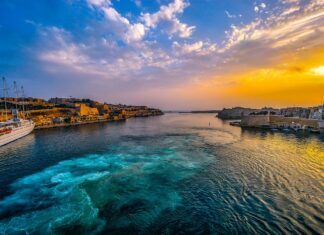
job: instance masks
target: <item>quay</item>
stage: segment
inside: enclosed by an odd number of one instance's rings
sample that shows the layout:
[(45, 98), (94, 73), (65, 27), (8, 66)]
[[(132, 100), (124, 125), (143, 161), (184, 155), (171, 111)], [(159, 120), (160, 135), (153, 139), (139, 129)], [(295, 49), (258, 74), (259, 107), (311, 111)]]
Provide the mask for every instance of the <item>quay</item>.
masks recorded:
[(290, 130), (297, 131), (306, 131), (314, 133), (324, 133), (324, 120), (320, 120), (308, 119), (296, 117), (287, 117), (276, 115), (250, 115), (248, 116), (243, 116), (239, 124), (243, 128), (255, 128), (275, 130), (281, 130), (286, 131)]
[[(63, 123), (55, 124), (43, 125), (39, 125), (34, 128), (34, 130), (47, 129), (51, 128), (66, 127), (73, 126), (84, 125), (96, 123), (103, 123), (112, 122), (116, 122), (116, 120), (111, 120), (111, 119), (109, 120), (103, 120), (89, 121), (74, 123)], [(126, 121), (126, 119), (119, 119), (118, 122), (121, 121)]]
[(317, 106), (319, 107), (307, 108), (288, 108), (277, 110), (270, 108), (264, 108), (260, 110), (256, 110), (241, 108), (226, 109), (218, 115), (219, 118), (227, 120), (236, 120), (234, 121), (230, 121), (230, 125), (234, 126), (238, 126), (242, 128), (248, 128), (267, 129), (276, 131), (277, 130), (287, 131), (291, 130), (296, 131), (303, 131), (315, 133), (324, 133), (324, 106)]

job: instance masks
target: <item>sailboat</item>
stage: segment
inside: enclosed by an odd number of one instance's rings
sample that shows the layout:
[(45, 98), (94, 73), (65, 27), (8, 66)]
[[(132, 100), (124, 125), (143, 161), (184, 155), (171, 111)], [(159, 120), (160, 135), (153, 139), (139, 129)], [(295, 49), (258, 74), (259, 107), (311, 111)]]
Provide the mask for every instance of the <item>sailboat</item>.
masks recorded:
[[(12, 120), (8, 120), (6, 96), (6, 90), (7, 92), (5, 78), (3, 78), (4, 101), (5, 111), (5, 115), (6, 117), (4, 122), (0, 122), (0, 147), (14, 141), (23, 137), (31, 133), (33, 130), (35, 126), (34, 122), (32, 120), (28, 120), (20, 118), (19, 119), (18, 102), (18, 94), (17, 89), (16, 82), (14, 82), (14, 87), (16, 95), (16, 109), (12, 110), (13, 116)], [(23, 103), (23, 112), (24, 110), (24, 101)]]

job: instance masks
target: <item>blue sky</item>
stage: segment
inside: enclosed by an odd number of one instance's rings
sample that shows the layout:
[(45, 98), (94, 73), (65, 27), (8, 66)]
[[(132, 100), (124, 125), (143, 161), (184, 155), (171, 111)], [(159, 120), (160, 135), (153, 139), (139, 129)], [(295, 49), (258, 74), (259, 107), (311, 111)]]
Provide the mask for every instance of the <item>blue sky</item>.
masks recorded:
[[(212, 82), (215, 87), (214, 94), (221, 94), (223, 90), (216, 87), (237, 83), (229, 74), (243, 73), (251, 69), (273, 67), (273, 61), (285, 54), (294, 52), (306, 45), (313, 49), (323, 44), (323, 0), (289, 0), (254, 1), (242, 0), (74, 0), (48, 0), (44, 1), (2, 0), (0, 4), (0, 75), (7, 77), (8, 82), (15, 80), (26, 87), (27, 95), (46, 98), (57, 96), (89, 97), (101, 101), (115, 103), (144, 104), (167, 109), (216, 108), (235, 104), (233, 100), (226, 102), (226, 96), (205, 95), (201, 87)], [(289, 33), (282, 27), (286, 24), (291, 24)], [(312, 32), (304, 31), (311, 28)]]

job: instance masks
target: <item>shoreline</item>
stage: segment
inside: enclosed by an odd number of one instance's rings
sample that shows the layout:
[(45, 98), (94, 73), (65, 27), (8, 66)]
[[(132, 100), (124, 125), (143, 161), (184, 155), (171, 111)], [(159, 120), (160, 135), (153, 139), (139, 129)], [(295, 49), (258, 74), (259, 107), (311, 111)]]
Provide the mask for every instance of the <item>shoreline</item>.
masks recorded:
[[(116, 122), (119, 122), (128, 121), (126, 120), (130, 118), (122, 118), (124, 119), (115, 120), (111, 119), (101, 120), (89, 121), (73, 123), (67, 123), (55, 124), (39, 126), (35, 126), (34, 130), (50, 129), (53, 128), (66, 127), (75, 126), (91, 124), (98, 123)], [(133, 118), (145, 118), (158, 116), (160, 115), (152, 115), (150, 116), (140, 116), (130, 117)]]
[(126, 121), (128, 119), (122, 119), (117, 121), (113, 120), (103, 120), (91, 121), (75, 123), (70, 123), (54, 124), (41, 126), (37, 126), (33, 129), (36, 130), (48, 129), (52, 128), (65, 127), (75, 126), (91, 124), (96, 123), (114, 122), (116, 122)]

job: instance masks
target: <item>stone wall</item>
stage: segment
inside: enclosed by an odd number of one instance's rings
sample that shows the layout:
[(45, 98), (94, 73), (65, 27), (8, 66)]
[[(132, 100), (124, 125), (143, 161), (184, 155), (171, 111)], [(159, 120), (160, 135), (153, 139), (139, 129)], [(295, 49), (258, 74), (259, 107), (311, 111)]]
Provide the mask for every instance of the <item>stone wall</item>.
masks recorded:
[(318, 120), (309, 119), (303, 118), (292, 117), (274, 116), (270, 116), (270, 124), (273, 125), (279, 126), (281, 125), (286, 126), (290, 125), (289, 126), (296, 124), (296, 125), (312, 127), (313, 128), (318, 128)]
[(279, 127), (283, 127), (294, 126), (298, 125), (301, 127), (305, 126), (313, 128), (318, 128), (319, 126), (319, 121), (317, 120), (301, 118), (291, 117), (286, 117), (278, 115), (251, 115), (247, 116), (243, 116), (241, 122), (241, 126), (246, 127), (259, 127), (264, 126)]
[(98, 116), (99, 114), (98, 109), (96, 108), (92, 108), (85, 104), (81, 103), (80, 104), (76, 104), (77, 110), (80, 116), (89, 116), (93, 115), (94, 116)]
[(270, 124), (270, 116), (268, 115), (251, 115), (249, 116), (243, 116), (241, 120), (241, 126), (250, 127), (266, 126)]

